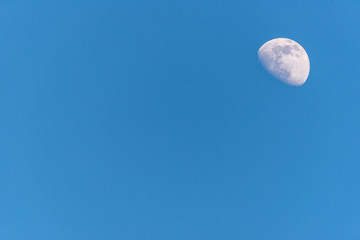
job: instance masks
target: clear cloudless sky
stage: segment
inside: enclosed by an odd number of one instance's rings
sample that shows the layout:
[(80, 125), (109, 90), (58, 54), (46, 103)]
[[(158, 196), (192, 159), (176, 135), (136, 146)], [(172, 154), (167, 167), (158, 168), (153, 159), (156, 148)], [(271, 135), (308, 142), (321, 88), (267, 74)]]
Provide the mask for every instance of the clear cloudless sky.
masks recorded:
[[(4, 0), (0, 5), (0, 239), (26, 239), (185, 240), (258, 240), (262, 239), (285, 240), (355, 240), (360, 239), (360, 27), (360, 1), (350, 0), (289, 1), (285, 0), (152, 0), (112, 0), (46, 1)], [(264, 70), (257, 58), (257, 50), (264, 42), (279, 37), (291, 38), (301, 44), (309, 55), (311, 66), (309, 78), (303, 87), (290, 87), (275, 79)]]

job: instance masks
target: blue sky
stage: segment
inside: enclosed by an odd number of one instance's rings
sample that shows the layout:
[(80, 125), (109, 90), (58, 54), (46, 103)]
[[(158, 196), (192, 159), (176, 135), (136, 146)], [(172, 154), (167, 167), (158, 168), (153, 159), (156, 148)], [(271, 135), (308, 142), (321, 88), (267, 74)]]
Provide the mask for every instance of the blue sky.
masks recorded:
[[(209, 240), (308, 239), (360, 239), (360, 148), (359, 69), (360, 39), (360, 1), (267, 1), (199, 0), (109, 1), (25, 1), (2, 1), (0, 9), (0, 110), (0, 239), (86, 239), (163, 240), (205, 239)], [(257, 50), (264, 42), (279, 37), (291, 38), (301, 44), (309, 55), (311, 66), (309, 78), (303, 87), (296, 88), (285, 85), (268, 74), (257, 60)]]

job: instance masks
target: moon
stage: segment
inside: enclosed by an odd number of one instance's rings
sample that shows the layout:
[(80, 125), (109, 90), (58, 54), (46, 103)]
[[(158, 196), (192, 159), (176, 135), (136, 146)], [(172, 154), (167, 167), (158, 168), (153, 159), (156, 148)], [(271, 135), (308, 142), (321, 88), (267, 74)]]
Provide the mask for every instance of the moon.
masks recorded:
[(309, 58), (305, 50), (301, 45), (294, 41), (290, 39), (284, 38), (277, 38), (272, 40), (271, 40), (262, 45), (258, 51), (258, 57), (261, 63), (268, 72), (281, 81), (289, 85), (294, 86), (302, 86), (306, 81), (308, 77), (310, 70), (310, 63)]

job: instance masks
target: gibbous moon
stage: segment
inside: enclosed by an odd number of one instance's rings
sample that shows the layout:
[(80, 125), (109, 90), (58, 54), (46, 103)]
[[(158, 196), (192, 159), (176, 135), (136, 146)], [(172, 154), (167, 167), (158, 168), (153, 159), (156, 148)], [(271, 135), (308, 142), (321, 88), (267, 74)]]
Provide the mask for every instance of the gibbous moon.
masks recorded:
[(296, 42), (290, 39), (282, 38), (277, 38), (267, 42), (263, 45), (262, 45), (258, 51), (258, 57), (261, 63), (269, 73), (283, 82), (289, 85), (294, 86), (300, 86), (304, 84), (308, 77), (310, 69), (310, 62), (308, 56), (306, 52), (302, 46)]

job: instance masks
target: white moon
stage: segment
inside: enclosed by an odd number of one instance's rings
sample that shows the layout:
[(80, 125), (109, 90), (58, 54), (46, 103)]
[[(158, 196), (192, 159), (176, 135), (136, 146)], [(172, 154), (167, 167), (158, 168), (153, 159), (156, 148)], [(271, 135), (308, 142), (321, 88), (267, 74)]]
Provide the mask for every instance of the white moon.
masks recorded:
[(258, 51), (258, 57), (260, 61), (267, 71), (280, 80), (285, 83), (294, 86), (300, 86), (304, 84), (308, 77), (310, 69), (310, 62), (308, 56), (306, 52), (302, 46), (296, 42), (290, 39), (282, 38), (277, 38), (267, 42), (263, 45), (262, 45)]

